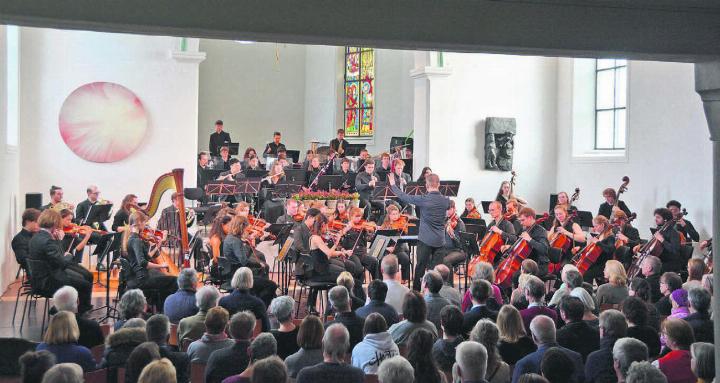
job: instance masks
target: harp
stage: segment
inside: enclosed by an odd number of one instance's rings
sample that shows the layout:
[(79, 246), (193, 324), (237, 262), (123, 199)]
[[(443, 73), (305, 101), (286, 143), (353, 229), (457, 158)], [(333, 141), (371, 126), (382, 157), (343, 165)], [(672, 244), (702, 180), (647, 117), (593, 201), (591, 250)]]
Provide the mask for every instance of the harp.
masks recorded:
[(151, 192), (145, 212), (149, 217), (153, 217), (157, 213), (162, 195), (168, 190), (172, 190), (176, 192), (178, 197), (178, 206), (181, 250), (183, 255), (187, 255), (189, 251), (189, 245), (188, 240), (186, 212), (184, 202), (184, 196), (183, 179), (184, 169), (174, 169), (170, 172), (162, 175), (156, 180)]

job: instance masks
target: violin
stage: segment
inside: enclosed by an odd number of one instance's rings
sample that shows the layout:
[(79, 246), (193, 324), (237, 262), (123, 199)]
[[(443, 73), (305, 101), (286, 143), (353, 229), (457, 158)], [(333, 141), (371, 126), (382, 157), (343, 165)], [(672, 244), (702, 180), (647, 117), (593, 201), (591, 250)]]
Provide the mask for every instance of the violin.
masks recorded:
[(340, 221), (345, 223), (349, 221), (349, 219), (347, 211), (344, 212), (340, 213), (339, 213), (335, 216), (335, 220)]
[(448, 226), (454, 231), (457, 226), (459, 219), (456, 214), (453, 214), (452, 216), (448, 218)]
[(93, 227), (86, 226), (82, 226), (75, 224), (70, 225), (62, 227), (65, 234), (75, 235), (77, 234), (84, 235), (90, 232), (96, 232), (102, 235), (108, 234), (107, 232), (102, 230), (96, 229), (91, 228)]
[(163, 231), (153, 229), (149, 227), (145, 227), (143, 230), (138, 233), (140, 238), (145, 241), (154, 244), (158, 244), (163, 241), (165, 236)]
[(410, 223), (409, 215), (402, 215), (395, 221), (391, 221), (387, 226), (388, 229), (393, 230), (398, 230), (402, 234), (407, 234), (409, 226), (416, 226), (416, 224)]
[(292, 219), (297, 223), (302, 222), (304, 219), (304, 214), (298, 212), (298, 213), (292, 216)]
[(357, 223), (351, 223), (352, 225), (352, 229), (357, 230), (375, 231), (377, 228), (377, 224), (374, 222), (372, 222), (364, 220), (361, 220)]
[(473, 207), (470, 211), (469, 210), (465, 216), (467, 218), (476, 219), (480, 219), (481, 217), (481, 215), (476, 207)]
[[(512, 276), (520, 269), (521, 263), (533, 252), (529, 242), (519, 236), (516, 241), (508, 250), (504, 259), (501, 261), (496, 270), (495, 275), (496, 284), (500, 285), (512, 283)], [(549, 218), (549, 214), (545, 213), (541, 218), (537, 219), (533, 225), (525, 231), (529, 233), (531, 231), (539, 224), (544, 222)]]

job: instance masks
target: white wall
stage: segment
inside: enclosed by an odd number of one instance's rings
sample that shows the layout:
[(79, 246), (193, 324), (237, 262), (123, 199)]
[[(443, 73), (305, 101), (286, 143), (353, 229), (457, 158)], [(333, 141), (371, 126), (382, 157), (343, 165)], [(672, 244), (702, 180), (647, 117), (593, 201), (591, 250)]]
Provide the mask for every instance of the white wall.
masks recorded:
[(627, 160), (608, 162), (586, 161), (572, 157), (572, 88), (573, 68), (572, 59), (560, 59), (558, 79), (558, 128), (557, 189), (571, 192), (578, 185), (581, 189), (581, 197), (577, 204), (580, 209), (593, 211), (596, 215), (598, 205), (603, 201), (602, 190), (607, 187), (617, 188), (620, 184), (622, 176), (627, 175), (631, 180), (628, 192), (622, 196), (631, 210), (638, 213), (636, 226), (640, 228), (642, 237), (649, 237), (648, 227), (654, 226), (652, 213), (655, 208), (663, 206), (670, 199), (677, 199), (688, 209), (688, 216), (700, 233), (702, 238), (707, 238), (711, 231), (712, 195), (710, 188), (711, 182), (711, 145), (700, 99), (694, 90), (693, 64), (688, 64), (633, 61), (629, 63), (628, 82), (628, 127)]
[[(124, 194), (133, 193), (146, 200), (157, 177), (177, 167), (186, 169), (185, 183), (191, 187), (195, 184), (197, 137), (198, 68), (196, 63), (179, 62), (170, 57), (170, 52), (178, 46), (179, 38), (23, 28), (21, 33), (22, 69), (21, 79), (20, 150), (20, 162), (23, 170), (20, 176), (20, 195), (29, 192), (42, 192), (45, 203), (49, 198), (47, 192), (52, 184), (64, 186), (66, 200), (75, 204), (86, 198), (85, 189), (88, 184), (97, 184), (102, 192), (102, 196), (115, 202), (117, 208)], [(149, 116), (150, 125), (144, 143), (127, 159), (114, 163), (102, 164), (85, 161), (70, 151), (61, 139), (58, 128), (58, 114), (64, 99), (77, 87), (93, 81), (108, 81), (120, 84), (133, 91), (142, 101)]]

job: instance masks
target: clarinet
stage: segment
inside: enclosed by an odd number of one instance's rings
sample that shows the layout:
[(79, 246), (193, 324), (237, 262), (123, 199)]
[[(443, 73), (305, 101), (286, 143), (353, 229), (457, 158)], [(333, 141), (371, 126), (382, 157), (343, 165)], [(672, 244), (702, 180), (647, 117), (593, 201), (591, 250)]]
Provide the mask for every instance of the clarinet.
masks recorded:
[(336, 154), (335, 152), (332, 152), (329, 157), (327, 162), (320, 170), (317, 175), (313, 180), (308, 187), (309, 190), (315, 191), (316, 188), (319, 181), (320, 176), (324, 175), (332, 164)]

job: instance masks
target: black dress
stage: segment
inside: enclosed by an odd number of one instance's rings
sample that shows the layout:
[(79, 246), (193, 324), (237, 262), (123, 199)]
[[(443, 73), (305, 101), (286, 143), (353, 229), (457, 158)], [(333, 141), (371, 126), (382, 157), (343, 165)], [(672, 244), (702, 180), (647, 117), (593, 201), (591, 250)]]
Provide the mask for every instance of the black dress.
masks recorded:
[(127, 248), (127, 259), (130, 264), (131, 268), (128, 274), (128, 288), (138, 288), (142, 290), (148, 299), (158, 298), (154, 303), (159, 307), (164, 307), (164, 302), (166, 298), (177, 290), (177, 277), (164, 274), (157, 269), (148, 269), (149, 257), (149, 247), (147, 243), (141, 239), (137, 233), (132, 233), (128, 239)]

